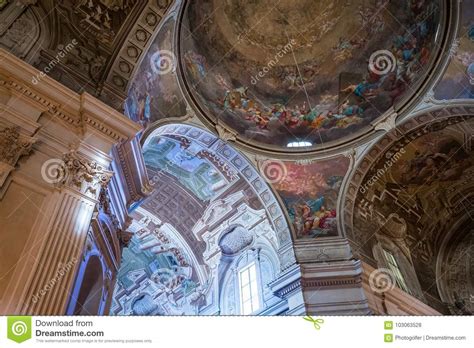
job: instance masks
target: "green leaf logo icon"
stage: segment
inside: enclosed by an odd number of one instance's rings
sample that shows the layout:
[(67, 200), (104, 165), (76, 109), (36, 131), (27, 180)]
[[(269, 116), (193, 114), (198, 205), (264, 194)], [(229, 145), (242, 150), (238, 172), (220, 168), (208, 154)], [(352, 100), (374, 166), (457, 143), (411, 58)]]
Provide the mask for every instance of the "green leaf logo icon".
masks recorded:
[(13, 317), (8, 317), (7, 321), (8, 327), (7, 334), (7, 338), (18, 343), (21, 343), (28, 340), (32, 338), (32, 327), (31, 329), (32, 318), (24, 316), (17, 316)]

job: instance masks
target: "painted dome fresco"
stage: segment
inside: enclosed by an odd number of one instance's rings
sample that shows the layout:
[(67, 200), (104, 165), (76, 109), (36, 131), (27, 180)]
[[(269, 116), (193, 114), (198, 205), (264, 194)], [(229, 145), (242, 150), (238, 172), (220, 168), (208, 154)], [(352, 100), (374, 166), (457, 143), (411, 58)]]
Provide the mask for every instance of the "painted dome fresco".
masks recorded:
[(194, 104), (210, 124), (222, 124), (234, 131), (243, 143), (272, 148), (285, 148), (299, 146), (311, 146), (319, 148), (350, 141), (373, 129), (374, 122), (394, 109), (398, 112), (417, 92), (432, 66), (431, 61), (438, 53), (437, 34), (444, 2), (436, 0), (338, 0), (334, 1), (290, 0), (273, 1), (269, 0), (244, 1), (240, 0), (194, 0), (184, 5), (178, 39), (180, 60), (184, 83)]

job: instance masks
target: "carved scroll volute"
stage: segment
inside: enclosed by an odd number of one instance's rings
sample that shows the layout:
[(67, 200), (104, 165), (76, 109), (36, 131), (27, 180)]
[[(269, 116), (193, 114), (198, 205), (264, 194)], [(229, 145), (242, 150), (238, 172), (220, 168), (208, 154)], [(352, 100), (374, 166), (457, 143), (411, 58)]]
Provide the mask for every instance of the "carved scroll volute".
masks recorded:
[(76, 151), (70, 151), (63, 156), (62, 162), (56, 169), (57, 180), (58, 186), (67, 186), (74, 189), (91, 198), (98, 199), (101, 189), (106, 189), (113, 175), (113, 172), (105, 169), (103, 165), (80, 156)]
[(27, 155), (31, 152), (33, 145), (37, 140), (36, 138), (27, 136), (20, 134), (18, 127), (8, 127), (6, 128), (0, 128), (0, 188), (2, 188), (8, 176), (14, 169), (20, 157)]

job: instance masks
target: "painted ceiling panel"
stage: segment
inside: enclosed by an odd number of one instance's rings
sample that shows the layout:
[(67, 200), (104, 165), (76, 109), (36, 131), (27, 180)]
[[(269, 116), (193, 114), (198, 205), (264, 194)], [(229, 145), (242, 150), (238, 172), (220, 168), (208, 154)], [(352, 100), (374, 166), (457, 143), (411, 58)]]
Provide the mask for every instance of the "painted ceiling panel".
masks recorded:
[(213, 197), (217, 192), (228, 184), (228, 180), (207, 160), (197, 155), (204, 149), (194, 143), (190, 144), (185, 150), (178, 141), (162, 137), (156, 137), (144, 148), (144, 157), (147, 166), (155, 171), (162, 171), (172, 175), (178, 179), (187, 189), (194, 193), (197, 197), (203, 201), (207, 201)]
[(369, 129), (372, 122), (416, 92), (416, 86), (423, 78), (438, 47), (436, 35), (440, 22), (441, 1), (429, 0), (410, 2), (404, 0), (356, 1), (278, 1), (234, 1), (201, 0), (187, 2), (181, 29), (179, 53), (184, 74), (184, 81), (195, 103), (210, 122), (223, 121), (246, 141), (273, 148), (284, 147), (293, 142), (318, 146), (350, 139)]

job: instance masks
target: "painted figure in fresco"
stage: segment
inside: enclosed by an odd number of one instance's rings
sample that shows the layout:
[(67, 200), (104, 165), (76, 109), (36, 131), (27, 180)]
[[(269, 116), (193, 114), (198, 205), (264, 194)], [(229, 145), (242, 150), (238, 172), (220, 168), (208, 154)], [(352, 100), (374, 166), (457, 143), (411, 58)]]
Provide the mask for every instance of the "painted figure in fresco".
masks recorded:
[(324, 196), (308, 202), (296, 203), (292, 209), (294, 213), (294, 220), (295, 228), (301, 236), (315, 236), (323, 234), (326, 234), (331, 231), (336, 227), (336, 209), (327, 209), (324, 205)]
[(129, 94), (127, 100), (126, 99), (127, 113), (129, 118), (136, 122), (138, 121), (139, 107), (139, 102), (137, 98), (136, 93), (137, 88), (135, 82), (133, 82), (131, 86)]
[(223, 105), (225, 109), (234, 110), (241, 112), (245, 120), (254, 122), (255, 126), (261, 129), (267, 129), (268, 123), (272, 120), (277, 120), (283, 125), (288, 128), (305, 127), (309, 127), (317, 129), (322, 128), (329, 128), (334, 126), (342, 128), (359, 121), (363, 112), (363, 108), (358, 105), (350, 105), (348, 100), (339, 107), (336, 113), (329, 112), (326, 116), (315, 108), (309, 108), (305, 101), (301, 107), (297, 105), (293, 108), (288, 108), (281, 104), (275, 104), (270, 108), (260, 107), (258, 103), (249, 97), (247, 87), (240, 87), (233, 90), (228, 90), (224, 96)]
[(151, 98), (148, 92), (146, 92), (145, 96), (142, 96), (138, 101), (138, 114), (137, 121), (145, 125), (149, 122), (150, 118), (151, 108), (150, 103), (151, 105)]
[(349, 59), (353, 56), (352, 52), (357, 49), (359, 49), (365, 45), (367, 41), (366, 39), (349, 39), (341, 37), (339, 39), (339, 43), (331, 49), (334, 53), (334, 60), (337, 62), (342, 62)]
[(205, 77), (206, 75), (207, 65), (205, 57), (202, 56), (193, 51), (188, 51), (185, 55), (185, 62), (189, 70), (195, 79), (201, 79)]
[(469, 158), (463, 153), (465, 152), (459, 150), (459, 144), (456, 146), (453, 145), (448, 151), (434, 151), (428, 150), (424, 152), (419, 151), (415, 151), (414, 158), (406, 162), (402, 170), (401, 178), (403, 182), (414, 184), (430, 184), (437, 180), (442, 181), (454, 180), (460, 177), (466, 168), (470, 166)]
[[(429, 62), (431, 54), (430, 48), (433, 34), (433, 15), (432, 0), (411, 0), (404, 3), (408, 24), (400, 27), (396, 33), (387, 33), (388, 21), (384, 8), (393, 5), (393, 0), (375, 0), (366, 2), (354, 12), (355, 21), (359, 21), (364, 29), (354, 37), (345, 37), (341, 35), (338, 42), (329, 49), (330, 58), (336, 62), (345, 63), (355, 57), (359, 65), (366, 59), (366, 72), (359, 73), (347, 83), (342, 84), (339, 91), (333, 81), (326, 81), (327, 77), (317, 57), (299, 64), (299, 68), (291, 64), (285, 65), (275, 64), (258, 86), (238, 85), (227, 76), (228, 72), (222, 71), (206, 75), (207, 65), (205, 57), (192, 50), (185, 53), (184, 62), (196, 82), (205, 78), (209, 88), (209, 96), (211, 107), (219, 111), (225, 110), (237, 124), (245, 124), (245, 129), (262, 135), (270, 140), (272, 136), (289, 133), (301, 135), (320, 133), (322, 141), (331, 140), (336, 136), (334, 130), (341, 129), (346, 133), (370, 122), (383, 110), (397, 102)], [(378, 51), (388, 51), (390, 68), (383, 72), (377, 71), (369, 62), (370, 52), (363, 53), (376, 46)], [(318, 25), (321, 35), (325, 35), (338, 22), (337, 18), (324, 17)], [(269, 103), (256, 97), (269, 87), (281, 89)], [(302, 96), (288, 99), (286, 91), (301, 91), (302, 87), (312, 92), (304, 105)], [(385, 46), (375, 45), (374, 38), (379, 37), (381, 32), (388, 36), (384, 42)], [(313, 36), (307, 45), (311, 45), (318, 41)], [(323, 98), (329, 94), (333, 98), (329, 103)], [(329, 84), (327, 91), (320, 87), (325, 83)], [(251, 67), (245, 67), (248, 72), (256, 73)]]

